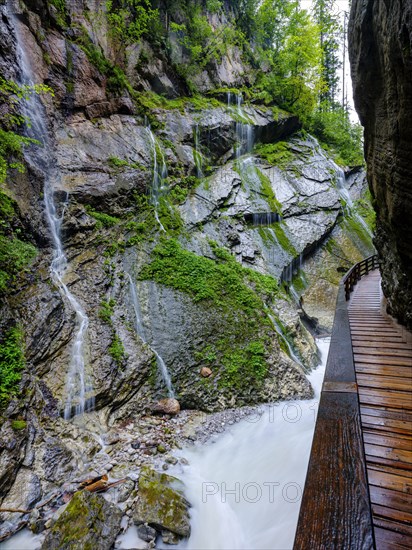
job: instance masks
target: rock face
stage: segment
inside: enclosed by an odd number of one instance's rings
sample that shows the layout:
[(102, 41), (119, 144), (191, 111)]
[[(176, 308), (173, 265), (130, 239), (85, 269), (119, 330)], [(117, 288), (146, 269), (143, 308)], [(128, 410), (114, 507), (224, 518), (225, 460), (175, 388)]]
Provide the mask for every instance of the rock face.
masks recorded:
[[(139, 498), (133, 516), (134, 520), (137, 525), (147, 524), (152, 527), (161, 532), (170, 532), (181, 538), (187, 538), (190, 534), (190, 522), (188, 510), (189, 506), (183, 495), (183, 488), (181, 483), (176, 479), (164, 473), (160, 474), (150, 468), (145, 467), (141, 471), (138, 484), (139, 486)], [(162, 536), (168, 536), (166, 533)]]
[(54, 524), (47, 535), (42, 546), (42, 550), (81, 550), (110, 550), (120, 529), (122, 514), (120, 509), (106, 501), (102, 496), (83, 491), (75, 494), (66, 508)]
[(350, 27), (349, 31), (351, 64), (356, 108), (365, 131), (365, 148), (368, 167), (368, 179), (374, 198), (374, 204), (377, 214), (377, 228), (375, 241), (380, 257), (384, 293), (388, 300), (389, 312), (408, 326), (412, 328), (412, 226), (410, 222), (412, 214), (412, 177), (411, 164), (412, 142), (412, 3), (405, 0), (353, 0), (352, 5)]

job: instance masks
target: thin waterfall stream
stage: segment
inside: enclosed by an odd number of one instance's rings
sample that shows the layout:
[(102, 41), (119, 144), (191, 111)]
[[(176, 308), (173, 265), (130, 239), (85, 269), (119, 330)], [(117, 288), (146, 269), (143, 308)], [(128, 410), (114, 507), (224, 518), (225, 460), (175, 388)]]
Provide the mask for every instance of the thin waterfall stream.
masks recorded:
[[(44, 176), (44, 202), (45, 216), (49, 225), (53, 250), (53, 257), (50, 267), (50, 272), (52, 280), (58, 289), (64, 301), (69, 304), (76, 315), (76, 326), (67, 378), (64, 411), (64, 418), (69, 419), (74, 415), (79, 415), (93, 408), (92, 389), (91, 383), (86, 376), (86, 357), (85, 342), (89, 321), (88, 317), (83, 307), (69, 289), (64, 279), (68, 266), (68, 262), (64, 250), (61, 233), (66, 203), (59, 205), (55, 202), (55, 183), (59, 180), (59, 175), (53, 155), (53, 145), (49, 133), (45, 108), (36, 94), (31, 94), (28, 98), (21, 101), (21, 112), (30, 122), (26, 129), (27, 135), (42, 143), (42, 154), (32, 150), (26, 151), (26, 159), (33, 165), (40, 169)], [(34, 79), (19, 29), (19, 22), (13, 17), (15, 34), (17, 41), (17, 50), (21, 73), (21, 85), (34, 85)]]
[(165, 183), (167, 176), (167, 168), (163, 153), (158, 142), (149, 125), (146, 129), (151, 147), (152, 151), (153, 165), (153, 173), (152, 184), (150, 192), (150, 196), (151, 202), (154, 207), (155, 217), (161, 230), (165, 232), (165, 229), (159, 218), (159, 211), (160, 199), (164, 194), (166, 186)]
[(158, 370), (167, 389), (168, 397), (175, 398), (175, 394), (171, 379), (170, 374), (164, 361), (160, 355), (147, 341), (143, 324), (140, 305), (136, 284), (130, 274), (127, 274), (129, 281), (130, 291), (135, 319), (135, 328), (136, 332), (145, 343), (149, 345), (156, 358)]

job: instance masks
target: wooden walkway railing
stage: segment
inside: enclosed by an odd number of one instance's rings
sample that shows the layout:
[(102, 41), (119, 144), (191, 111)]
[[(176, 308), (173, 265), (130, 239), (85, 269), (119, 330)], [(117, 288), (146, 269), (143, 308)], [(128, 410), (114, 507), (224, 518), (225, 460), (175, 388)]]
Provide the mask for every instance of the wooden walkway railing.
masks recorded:
[(294, 550), (332, 550), (336, 549), (349, 550), (365, 550), (374, 548), (373, 527), (362, 436), (361, 421), (346, 297), (346, 280), (350, 280), (349, 287), (355, 285), (355, 279), (363, 269), (354, 266), (341, 282), (339, 287), (330, 346), (319, 406), (313, 441), (294, 545)]
[(378, 259), (378, 255), (373, 255), (369, 257), (356, 264), (347, 272), (342, 281), (345, 289), (345, 296), (346, 300), (349, 300), (351, 292), (352, 292), (356, 284), (361, 278), (363, 276), (368, 274), (379, 267)]

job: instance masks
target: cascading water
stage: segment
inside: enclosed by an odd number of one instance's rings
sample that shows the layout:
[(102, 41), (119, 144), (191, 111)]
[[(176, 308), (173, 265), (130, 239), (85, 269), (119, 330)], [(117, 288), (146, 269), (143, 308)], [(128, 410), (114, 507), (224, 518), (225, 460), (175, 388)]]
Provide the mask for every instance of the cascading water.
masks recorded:
[(185, 482), (185, 494), (192, 506), (190, 510), (192, 531), (189, 540), (179, 547), (194, 550), (218, 549), (222, 550), (257, 549), (283, 550), (292, 548), (295, 534), (302, 495), (315, 425), (317, 408), (330, 339), (318, 340), (322, 362), (321, 366), (310, 374), (309, 379), (315, 391), (315, 398), (303, 401), (286, 401), (266, 406), (263, 411), (244, 420), (206, 446), (196, 446), (183, 452), (190, 465), (177, 475)]
[[(144, 326), (143, 325), (140, 305), (136, 285), (131, 275), (127, 274), (129, 279), (130, 291), (134, 313), (135, 313), (135, 329), (137, 333), (144, 342), (147, 343)], [(164, 361), (162, 358), (154, 348), (148, 344), (156, 358), (157, 366), (168, 392), (168, 397), (174, 398), (175, 394), (171, 379), (170, 374)]]
[(288, 339), (287, 335), (280, 324), (276, 319), (271, 313), (267, 312), (270, 319), (277, 333), (280, 337), (284, 343), (288, 351), (289, 356), (294, 362), (298, 364), (303, 368), (305, 368), (300, 358), (298, 357)]
[(196, 172), (197, 178), (201, 179), (205, 177), (202, 169), (203, 165), (203, 156), (200, 150), (200, 138), (199, 125), (196, 123), (193, 130), (194, 146), (195, 144), (194, 153), (194, 159), (196, 168)]
[[(66, 399), (64, 409), (64, 418), (69, 419), (73, 414), (78, 415), (93, 408), (93, 398), (87, 395), (92, 393), (91, 381), (86, 380), (85, 357), (85, 341), (89, 320), (84, 309), (65, 283), (64, 278), (68, 265), (61, 237), (61, 231), (66, 203), (61, 204), (61, 215), (55, 200), (55, 183), (60, 179), (53, 156), (53, 146), (48, 129), (46, 113), (43, 105), (36, 94), (32, 94), (26, 99), (21, 101), (21, 114), (31, 121), (26, 131), (29, 136), (39, 141), (43, 146), (41, 155), (28, 151), (25, 156), (29, 163), (41, 170), (44, 177), (44, 200), (45, 214), (50, 230), (52, 243), (54, 251), (50, 269), (51, 278), (65, 300), (76, 313), (76, 329), (67, 379)], [(15, 33), (17, 41), (17, 51), (21, 73), (21, 85), (33, 86), (34, 80), (19, 29), (19, 22), (13, 17)]]
[(336, 171), (336, 184), (337, 190), (341, 199), (343, 210), (346, 215), (354, 217), (356, 220), (363, 228), (370, 238), (373, 238), (373, 234), (365, 221), (356, 211), (352, 199), (346, 186), (346, 177), (343, 169), (333, 162), (334, 167)]
[(149, 125), (146, 129), (149, 139), (152, 151), (153, 163), (153, 173), (152, 184), (150, 194), (151, 203), (153, 204), (155, 212), (155, 217), (162, 231), (166, 231), (160, 220), (158, 212), (159, 208), (160, 198), (164, 196), (167, 188), (166, 184), (167, 172), (167, 168), (163, 153), (160, 146)]
[(243, 108), (243, 98), (241, 92), (235, 96), (236, 102), (234, 106), (232, 100), (233, 95), (229, 92), (227, 95), (228, 108), (233, 110), (236, 117), (236, 135), (235, 158), (239, 159), (241, 156), (252, 152), (254, 141), (254, 135), (253, 126), (247, 122), (248, 118)]

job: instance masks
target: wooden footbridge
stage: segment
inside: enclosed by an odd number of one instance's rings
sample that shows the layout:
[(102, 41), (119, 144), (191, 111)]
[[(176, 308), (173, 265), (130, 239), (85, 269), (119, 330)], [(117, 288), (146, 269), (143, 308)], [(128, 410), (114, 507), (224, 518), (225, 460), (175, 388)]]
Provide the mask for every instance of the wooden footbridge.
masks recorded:
[(383, 308), (377, 257), (372, 256), (353, 267), (344, 278), (340, 286), (329, 354), (295, 541), (294, 550), (344, 550), (370, 549), (385, 550), (412, 548), (412, 334), (385, 313)]

